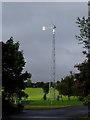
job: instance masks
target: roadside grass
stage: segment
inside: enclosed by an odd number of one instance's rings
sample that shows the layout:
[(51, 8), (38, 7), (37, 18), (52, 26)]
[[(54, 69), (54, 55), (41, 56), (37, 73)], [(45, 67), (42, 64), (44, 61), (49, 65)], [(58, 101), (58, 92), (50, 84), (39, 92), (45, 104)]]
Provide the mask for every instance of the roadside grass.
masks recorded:
[[(65, 106), (69, 105), (67, 106), (75, 105), (73, 106), (78, 105), (82, 105), (82, 102), (78, 100), (73, 100), (75, 99), (69, 101), (67, 100), (62, 100), (64, 101), (58, 100), (60, 101), (54, 100), (50, 101), (52, 100), (32, 100), (26, 101), (26, 104), (31, 105), (41, 105), (41, 106), (45, 105), (46, 106), (51, 105), (56, 106), (54, 105), (61, 106)], [(25, 101), (24, 102), (25, 104)]]
[[(35, 105), (33, 106), (26, 105), (25, 107), (24, 105), (24, 110), (49, 110), (61, 108), (63, 107), (56, 106), (50, 106), (52, 105), (46, 106), (38, 106), (40, 105), (36, 106)], [(62, 106), (64, 107), (66, 106)], [(67, 107), (68, 107), (68, 106), (67, 105)]]
[[(62, 99), (63, 97), (63, 102), (60, 96), (60, 98), (59, 101), (53, 99), (54, 97), (51, 98), (50, 94), (47, 94), (47, 98), (45, 101), (43, 98), (44, 93), (42, 89), (43, 88), (27, 88), (23, 91), (28, 94), (28, 100), (22, 100), (22, 102), (24, 105), (24, 109), (30, 110), (33, 109), (33, 110), (36, 109), (34, 110), (39, 109), (37, 110), (42, 109), (42, 110), (45, 109), (54, 109), (63, 107), (74, 106), (83, 105), (83, 102), (79, 101), (77, 97), (71, 96), (71, 97), (70, 101), (69, 101), (67, 96), (63, 96)], [(54, 95), (53, 90), (52, 88), (52, 97)], [(56, 92), (58, 96), (58, 91), (56, 91)]]
[(82, 117), (75, 119), (76, 120), (90, 120), (90, 118), (86, 117)]
[(24, 109), (53, 109), (65, 107), (73, 106), (77, 106), (80, 105), (78, 106), (83, 105), (82, 102), (81, 102), (77, 100), (69, 100), (71, 101), (64, 100), (63, 102), (61, 101), (54, 100), (56, 101), (53, 100), (52, 102), (48, 100), (32, 100), (34, 101), (29, 100), (31, 101), (27, 101), (25, 102), (24, 100)]

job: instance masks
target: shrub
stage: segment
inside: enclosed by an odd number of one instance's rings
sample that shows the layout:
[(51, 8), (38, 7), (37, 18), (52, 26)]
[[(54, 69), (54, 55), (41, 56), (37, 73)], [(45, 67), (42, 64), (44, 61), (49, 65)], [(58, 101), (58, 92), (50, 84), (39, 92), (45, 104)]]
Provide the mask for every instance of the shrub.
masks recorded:
[(88, 101), (89, 97), (88, 96), (84, 98), (84, 102), (83, 103), (84, 105), (88, 105)]
[(19, 112), (23, 111), (24, 106), (20, 103), (18, 103), (17, 106)]
[(79, 96), (79, 100), (82, 101), (84, 100), (83, 96)]

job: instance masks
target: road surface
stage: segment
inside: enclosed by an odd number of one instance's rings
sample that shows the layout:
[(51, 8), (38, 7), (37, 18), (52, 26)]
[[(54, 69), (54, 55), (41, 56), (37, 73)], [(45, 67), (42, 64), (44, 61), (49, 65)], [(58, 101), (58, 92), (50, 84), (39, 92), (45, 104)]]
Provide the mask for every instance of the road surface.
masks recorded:
[(75, 118), (85, 116), (87, 116), (88, 112), (88, 108), (85, 106), (72, 106), (74, 107), (69, 107), (57, 109), (51, 110), (26, 110), (21, 113), (14, 115), (11, 116), (7, 118), (1, 120), (75, 120)]

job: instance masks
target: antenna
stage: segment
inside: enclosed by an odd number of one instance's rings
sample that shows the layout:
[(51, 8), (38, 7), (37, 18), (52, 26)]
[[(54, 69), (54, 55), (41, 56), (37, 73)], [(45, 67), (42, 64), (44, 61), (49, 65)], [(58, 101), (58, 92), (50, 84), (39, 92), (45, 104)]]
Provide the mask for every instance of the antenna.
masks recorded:
[[(90, 55), (90, 27), (89, 29), (90, 23), (90, 0), (88, 3), (88, 33), (89, 35), (88, 40), (89, 44), (88, 51), (89, 57)], [(89, 58), (90, 60), (90, 57)]]
[[(42, 29), (44, 31), (47, 29), (52, 29), (53, 36), (52, 37), (52, 54), (51, 61), (52, 59), (51, 72), (51, 82), (53, 82), (54, 90), (54, 101), (55, 99), (55, 86), (56, 88), (55, 83), (55, 67), (56, 69), (55, 65), (55, 61), (56, 63), (55, 58), (55, 31), (56, 27), (53, 23), (53, 26), (49, 27), (47, 27), (43, 26)], [(50, 83), (50, 88), (52, 88), (51, 84)], [(52, 101), (51, 102), (52, 104)]]

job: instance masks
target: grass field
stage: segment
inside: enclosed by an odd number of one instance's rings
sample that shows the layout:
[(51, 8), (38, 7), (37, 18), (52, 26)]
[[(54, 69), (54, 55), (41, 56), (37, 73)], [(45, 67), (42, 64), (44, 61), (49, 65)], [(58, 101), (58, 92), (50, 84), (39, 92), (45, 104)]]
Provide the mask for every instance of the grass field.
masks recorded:
[[(23, 102), (25, 106), (24, 105), (24, 109), (52, 109), (64, 107), (71, 106), (79, 105), (83, 105), (84, 104), (80, 101), (79, 101), (77, 97), (74, 97), (72, 96), (70, 101), (69, 101), (67, 96), (63, 96), (63, 102), (60, 97), (59, 101), (53, 99), (54, 97), (52, 99), (48, 99), (50, 98), (50, 94), (47, 95), (47, 99), (45, 101), (43, 98), (44, 93), (42, 89), (43, 88), (27, 88), (23, 91), (28, 94), (28, 101), (24, 100)], [(52, 91), (52, 96), (54, 96), (53, 88)], [(57, 94), (58, 96), (58, 91), (55, 91)]]
[(28, 100), (41, 100), (42, 99), (44, 94), (42, 88), (26, 88), (25, 91), (25, 93), (27, 93), (29, 97), (28, 96)]
[[(25, 91), (25, 93), (27, 93), (29, 97), (28, 96), (28, 100), (42, 100), (43, 98), (44, 93), (42, 88), (27, 88), (23, 91)], [(50, 90), (50, 91), (52, 94), (53, 97), (54, 95), (54, 89)], [(51, 98), (51, 96), (48, 92), (47, 97), (48, 100), (50, 96)], [(57, 95), (58, 93), (57, 89), (56, 91), (55, 91)], [(51, 92), (51, 91), (52, 91), (53, 92)]]

